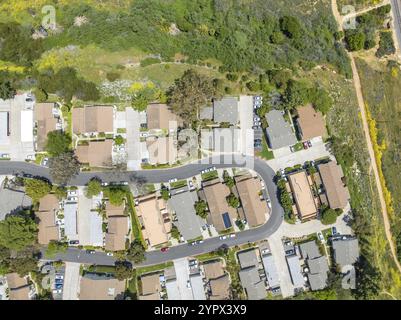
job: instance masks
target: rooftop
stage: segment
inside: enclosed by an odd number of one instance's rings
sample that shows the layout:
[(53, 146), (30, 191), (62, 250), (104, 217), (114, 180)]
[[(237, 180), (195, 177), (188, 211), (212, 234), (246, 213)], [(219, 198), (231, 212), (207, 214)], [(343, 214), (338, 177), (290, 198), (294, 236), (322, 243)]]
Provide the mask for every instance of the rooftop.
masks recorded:
[(230, 279), (228, 274), (225, 274), (217, 278), (210, 280), (210, 287), (211, 291), (210, 300), (229, 300), (230, 298)]
[(93, 274), (87, 274), (81, 278), (79, 300), (122, 300), (124, 295), (125, 287), (125, 281), (120, 281), (114, 278), (95, 275)]
[(330, 161), (330, 162), (323, 164), (318, 165), (318, 169), (323, 183), (329, 204), (332, 209), (342, 208), (341, 209), (345, 208), (347, 204), (350, 197), (348, 189), (344, 184), (342, 180), (344, 176), (341, 166), (337, 165), (334, 161)]
[(145, 275), (141, 277), (142, 289), (142, 295), (144, 296), (149, 295), (154, 293), (158, 293), (161, 291), (161, 287), (158, 273), (157, 273), (149, 275)]
[(359, 249), (358, 240), (355, 238), (348, 238), (344, 239), (337, 239), (332, 241), (332, 245), (334, 253), (334, 257), (337, 264), (338, 264), (342, 267), (347, 265), (351, 265), (355, 263), (359, 257)]
[(129, 229), (129, 218), (126, 216), (113, 216), (108, 218), (108, 230), (106, 234), (105, 241), (105, 249), (111, 251), (118, 251), (125, 250), (126, 239)]
[(103, 141), (92, 141), (88, 142), (88, 145), (78, 145), (76, 150), (76, 154), (78, 159), (81, 163), (88, 164), (92, 167), (110, 167), (112, 164), (112, 152), (113, 140), (108, 139)]
[(256, 267), (248, 267), (250, 268), (243, 269), (239, 272), (239, 276), (242, 284), (247, 294), (249, 300), (258, 300), (265, 299), (267, 295), (266, 289), (264, 283), (260, 278), (258, 270)]
[(317, 212), (317, 209), (315, 203), (307, 177), (306, 173), (305, 171), (302, 171), (289, 175), (288, 178), (293, 194), (296, 204), (298, 212), (301, 216), (302, 219), (306, 219), (315, 216)]
[(313, 259), (321, 256), (319, 249), (315, 241), (307, 241), (309, 242), (302, 243), (300, 244), (300, 248), (302, 255), (303, 258), (306, 259)]
[(276, 110), (272, 110), (266, 114), (266, 119), (268, 123), (268, 129), (267, 127), (266, 132), (269, 142), (270, 148), (274, 149), (278, 149), (296, 144), (297, 140), (295, 134), (292, 129), (291, 125), (285, 120), (281, 111)]
[(250, 226), (253, 227), (263, 224), (266, 220), (266, 216), (268, 212), (267, 202), (261, 199), (259, 193), (262, 189), (262, 186), (258, 178), (249, 177), (241, 180), (237, 178), (236, 186), (241, 202), (245, 215), (247, 221)]
[(189, 191), (188, 188), (184, 188), (184, 190), (179, 190), (182, 192), (176, 193), (172, 193), (171, 197), (168, 201), (169, 206), (176, 214), (178, 219), (177, 226), (185, 240), (191, 240), (199, 237), (202, 235), (201, 230), (201, 226), (204, 224), (201, 218), (197, 215), (194, 207), (195, 203), (198, 199), (196, 191)]
[(257, 266), (259, 262), (258, 263), (258, 258), (255, 249), (249, 249), (251, 250), (243, 251), (242, 251), (237, 254), (240, 265), (242, 269), (253, 266)]
[(235, 97), (225, 97), (220, 100), (213, 100), (213, 109), (214, 121), (218, 123), (229, 123), (235, 125), (238, 121), (238, 99)]
[(150, 104), (147, 108), (147, 126), (149, 130), (156, 129), (164, 129), (162, 130), (176, 129), (177, 127), (182, 125), (182, 120), (174, 114), (166, 104)]
[(326, 130), (325, 121), (321, 112), (315, 110), (311, 104), (301, 107), (297, 108), (298, 118), (297, 122), (302, 136), (302, 140), (308, 140), (316, 137), (325, 136), (327, 132)]
[(223, 264), (221, 260), (213, 260), (215, 261), (205, 263), (204, 262), (203, 267), (205, 274), (205, 276), (208, 280), (218, 278), (224, 275), (224, 271)]
[(73, 130), (74, 134), (78, 134), (102, 132), (105, 133), (113, 132), (114, 118), (114, 112), (112, 106), (86, 106), (83, 108), (72, 108), (72, 120)]
[(274, 259), (272, 255), (266, 255), (262, 257), (262, 260), (268, 283), (271, 288), (274, 288), (279, 286), (280, 284), (278, 271), (274, 261)]
[(44, 151), (45, 146), (47, 138), (47, 134), (57, 129), (57, 125), (58, 121), (53, 113), (54, 103), (36, 103), (34, 109), (34, 118), (37, 124), (37, 151)]
[(304, 286), (304, 280), (302, 274), (300, 261), (298, 257), (299, 256), (294, 255), (292, 256), (287, 256), (286, 258), (292, 281), (293, 284), (295, 288), (299, 288)]
[(177, 148), (175, 139), (171, 136), (167, 137), (152, 137), (147, 138), (146, 143), (149, 155), (149, 163), (153, 165), (161, 164), (174, 163), (177, 161)]
[(32, 200), (22, 191), (14, 190), (0, 187), (0, 221), (5, 219), (5, 215), (16, 213), (20, 211), (25, 208), (29, 208), (32, 204)]

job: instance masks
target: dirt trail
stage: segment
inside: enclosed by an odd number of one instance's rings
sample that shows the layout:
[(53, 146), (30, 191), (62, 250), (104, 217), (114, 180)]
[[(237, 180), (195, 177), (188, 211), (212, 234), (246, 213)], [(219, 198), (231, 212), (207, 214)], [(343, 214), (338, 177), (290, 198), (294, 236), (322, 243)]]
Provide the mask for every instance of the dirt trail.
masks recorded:
[[(372, 142), (371, 140), (367, 118), (366, 110), (362, 90), (360, 79), (356, 65), (355, 60), (352, 53), (348, 53), (350, 58), (353, 76), (353, 82), (355, 87), (359, 109), (361, 114), (364, 132), (369, 154), (376, 183), (378, 191), (381, 208), (383, 219), (386, 237), (388, 242), (390, 246), (391, 253), (394, 261), (399, 271), (401, 272), (401, 265), (397, 258), (396, 249), (394, 244), (392, 235), (390, 227), (390, 223), (386, 204), (381, 183), (377, 164)], [(334, 16), (339, 24), (339, 30), (342, 30), (342, 19), (340, 14), (338, 11), (337, 2), (336, 0), (332, 0), (331, 4)]]

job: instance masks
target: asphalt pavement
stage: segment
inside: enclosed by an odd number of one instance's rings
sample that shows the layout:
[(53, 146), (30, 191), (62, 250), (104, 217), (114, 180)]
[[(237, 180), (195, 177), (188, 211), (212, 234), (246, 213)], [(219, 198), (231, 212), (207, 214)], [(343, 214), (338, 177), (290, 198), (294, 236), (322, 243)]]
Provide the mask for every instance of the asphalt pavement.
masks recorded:
[[(277, 198), (277, 187), (273, 180), (275, 173), (266, 162), (258, 158), (247, 158), (236, 154), (234, 158), (225, 156), (209, 158), (198, 162), (174, 168), (157, 170), (124, 171), (112, 172), (82, 172), (71, 180), (70, 185), (81, 186), (86, 185), (89, 180), (95, 177), (99, 178), (104, 182), (155, 183), (167, 182), (173, 178), (184, 179), (197, 175), (203, 170), (210, 167), (223, 168), (247, 168), (256, 171), (264, 181), (271, 200), (272, 211), (269, 219), (264, 225), (237, 233), (235, 237), (221, 240), (217, 237), (204, 240), (204, 242), (195, 246), (184, 244), (172, 247), (166, 252), (156, 251), (146, 252), (146, 261), (139, 265), (143, 266), (154, 265), (164, 262), (214, 251), (224, 245), (231, 247), (257, 241), (268, 237), (278, 230), (284, 219), (284, 212)], [(57, 255), (54, 259), (59, 260), (89, 264), (108, 265), (114, 265), (115, 259), (102, 252), (90, 254), (76, 248), (69, 248), (66, 253)], [(43, 167), (28, 163), (22, 162), (2, 161), (0, 165), (0, 174), (27, 174), (44, 177), (51, 181), (48, 169)]]

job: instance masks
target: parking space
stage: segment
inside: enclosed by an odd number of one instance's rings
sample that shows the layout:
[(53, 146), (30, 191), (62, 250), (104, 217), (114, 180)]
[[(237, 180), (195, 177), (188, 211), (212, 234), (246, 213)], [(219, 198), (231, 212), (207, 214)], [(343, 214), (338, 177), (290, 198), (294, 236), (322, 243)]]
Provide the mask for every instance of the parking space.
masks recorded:
[(80, 275), (80, 263), (66, 262), (65, 264), (64, 287), (62, 298), (64, 300), (78, 300), (79, 289)]
[(253, 147), (254, 140), (253, 136), (254, 132), (252, 128), (253, 124), (253, 96), (240, 96), (239, 103), (239, 110), (240, 132), (240, 149), (241, 153), (246, 155), (253, 156), (254, 154), (254, 145)]
[(189, 276), (190, 272), (189, 270), (187, 257), (182, 259), (178, 259), (173, 261), (176, 275), (177, 287), (180, 294), (181, 300), (193, 300), (193, 297), (192, 290), (189, 290), (188, 286), (189, 280)]
[(127, 162), (127, 166), (128, 170), (137, 170), (141, 168), (142, 156), (141, 152), (140, 135), (141, 114), (131, 108), (126, 108), (126, 142)]

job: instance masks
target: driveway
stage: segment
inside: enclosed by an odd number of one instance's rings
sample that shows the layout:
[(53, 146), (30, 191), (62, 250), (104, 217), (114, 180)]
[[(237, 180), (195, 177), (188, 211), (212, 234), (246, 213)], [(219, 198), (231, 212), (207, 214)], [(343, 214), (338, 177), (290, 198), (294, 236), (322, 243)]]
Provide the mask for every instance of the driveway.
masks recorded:
[(187, 286), (187, 282), (189, 281), (189, 275), (188, 260), (185, 258), (181, 259), (173, 260), (176, 276), (177, 285), (181, 298), (181, 300), (193, 300), (194, 298), (192, 292)]
[(140, 113), (136, 111), (131, 108), (126, 108), (126, 139), (127, 161), (127, 166), (128, 170), (137, 170), (141, 168), (141, 164), (142, 156), (141, 158), (140, 137)]
[(80, 263), (66, 262), (65, 265), (64, 286), (63, 287), (63, 300), (78, 300), (78, 295), (80, 284)]

